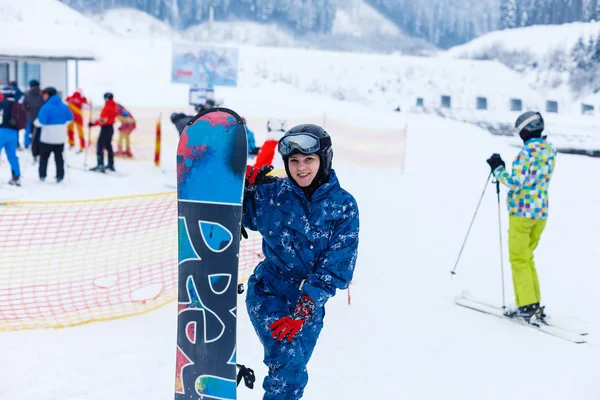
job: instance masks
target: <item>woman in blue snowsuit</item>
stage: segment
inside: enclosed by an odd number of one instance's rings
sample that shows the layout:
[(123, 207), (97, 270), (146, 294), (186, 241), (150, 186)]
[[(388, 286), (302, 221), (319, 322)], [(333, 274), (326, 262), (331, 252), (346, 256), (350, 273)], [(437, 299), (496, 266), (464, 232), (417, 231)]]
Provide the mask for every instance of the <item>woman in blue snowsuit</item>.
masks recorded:
[(272, 166), (263, 167), (260, 171), (249, 170), (244, 197), (243, 227), (260, 232), (263, 238), (262, 246), (265, 258), (256, 268), (248, 283), (246, 305), (252, 323), (264, 347), (264, 361), (269, 370), (263, 384), (265, 392), (264, 400), (293, 400), (301, 398), (308, 379), (307, 366), (323, 324), (325, 302), (339, 290), (347, 288), (352, 278), (357, 256), (359, 225), (358, 206), (353, 196), (341, 188), (331, 164), (333, 155), (330, 138), (326, 131), (315, 125), (300, 125), (289, 130), (279, 142), (278, 149), (284, 160), (287, 178), (280, 179), (267, 175), (272, 170)]

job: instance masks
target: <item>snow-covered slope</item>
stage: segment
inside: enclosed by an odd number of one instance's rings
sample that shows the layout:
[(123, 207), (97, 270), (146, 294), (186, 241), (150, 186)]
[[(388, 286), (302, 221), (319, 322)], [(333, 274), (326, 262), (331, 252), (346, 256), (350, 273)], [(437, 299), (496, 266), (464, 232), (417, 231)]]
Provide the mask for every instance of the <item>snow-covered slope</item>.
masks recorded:
[(547, 97), (566, 102), (574, 101), (575, 97), (569, 86), (569, 71), (574, 67), (569, 53), (581, 37), (587, 45), (589, 39), (597, 40), (600, 30), (600, 22), (577, 22), (561, 25), (542, 25), (492, 32), (479, 37), (466, 44), (454, 47), (443, 53), (439, 53), (439, 57), (448, 57), (498, 60), (511, 68), (521, 72), (528, 85)]
[[(475, 127), (434, 117), (393, 112), (305, 94), (294, 94), (285, 83), (266, 84), (260, 87), (232, 90), (224, 100), (248, 116), (270, 111), (290, 118), (304, 116), (308, 108), (330, 110), (336, 118), (346, 115), (351, 126), (360, 127), (375, 121), (381, 126), (405, 126), (409, 129), (405, 172), (360, 164), (360, 159), (346, 160), (337, 152), (333, 163), (342, 185), (357, 198), (361, 215), (360, 245), (350, 307), (343, 291), (328, 302), (325, 326), (308, 368), (310, 376), (305, 399), (399, 399), (530, 400), (597, 399), (600, 395), (597, 346), (574, 345), (492, 317), (456, 307), (451, 299), (465, 289), (494, 304), (501, 304), (497, 201), (493, 185), (488, 188), (454, 279), (449, 275), (489, 170), (485, 160), (492, 152), (500, 152), (508, 162), (518, 150)], [(172, 397), (174, 387), (176, 307), (175, 303), (148, 314), (111, 322), (100, 322), (69, 329), (2, 333), (0, 372), (5, 383), (0, 386), (0, 397), (8, 399), (161, 400)], [(595, 179), (598, 160), (560, 155), (551, 189), (551, 217), (535, 257), (548, 313), (570, 315), (586, 320), (593, 335), (600, 329), (600, 293), (597, 289), (598, 230), (580, 221), (599, 219), (600, 192), (596, 186), (580, 184)], [(27, 167), (23, 190), (31, 191), (29, 199), (82, 197), (85, 192), (95, 196), (105, 186), (108, 195), (156, 191), (165, 175), (149, 164), (120, 162), (117, 167), (130, 175), (127, 179), (73, 172), (65, 186), (35, 183), (35, 167)], [(242, 295), (238, 301), (238, 361), (255, 369), (257, 380), (254, 391), (239, 388), (239, 399), (258, 400), (264, 396), (260, 385), (266, 372), (261, 347), (247, 316)], [(508, 259), (504, 248), (506, 296), (512, 302)], [(507, 215), (502, 201), (502, 237), (506, 246)], [(172, 126), (165, 125), (165, 137), (176, 137)], [(255, 97), (265, 90), (271, 93), (258, 104)], [(0, 167), (0, 177), (10, 175), (6, 163)], [(345, 132), (331, 132), (335, 149), (337, 137)]]
[(224, 45), (243, 45), (316, 48), (335, 50), (373, 52), (401, 52), (407, 54), (429, 54), (435, 52), (436, 48), (425, 40), (414, 38), (404, 34), (397, 26), (363, 0), (349, 0), (339, 4), (333, 24), (332, 32), (327, 34), (312, 34), (301, 36), (296, 36), (284, 26), (276, 23), (263, 24), (255, 22), (236, 20), (216, 20), (211, 24), (203, 23), (192, 26), (180, 33), (166, 24), (143, 12), (131, 9), (115, 8), (92, 18), (100, 21), (105, 28), (124, 37), (134, 38), (179, 39), (217, 43)]
[(483, 35), (465, 44), (454, 47), (439, 55), (446, 55), (454, 57), (480, 58), (484, 55), (502, 51), (508, 53), (525, 53), (531, 55), (534, 59), (539, 61), (556, 50), (570, 51), (580, 37), (587, 38), (591, 37), (596, 38), (600, 32), (600, 22), (576, 22), (559, 25), (539, 25), (491, 32)]
[(403, 31), (379, 12), (362, 0), (347, 0), (339, 5), (336, 14), (332, 30), (332, 34), (337, 35), (347, 35), (357, 37), (373, 34), (387, 36), (400, 36)]
[(144, 12), (130, 8), (118, 8), (108, 10), (101, 14), (90, 16), (90, 18), (98, 22), (104, 28), (121, 37), (136, 39), (165, 39), (180, 40), (182, 36), (167, 24)]
[(238, 44), (255, 45), (272, 46), (293, 47), (297, 45), (297, 41), (291, 33), (283, 29), (278, 24), (260, 24), (255, 22), (243, 21), (214, 21), (211, 25), (204, 23), (193, 26), (184, 31), (182, 35), (188, 41), (213, 43), (221, 45), (234, 45)]
[[(526, 106), (539, 106), (541, 99), (532, 91), (518, 74), (497, 62), (449, 59), (441, 63), (435, 58), (407, 56), (321, 51), (317, 50), (238, 46), (240, 53), (239, 86), (243, 88), (259, 87), (266, 82), (286, 84), (295, 89), (319, 94), (338, 99), (377, 105), (394, 110), (399, 104), (404, 111), (414, 106), (418, 97), (423, 97), (426, 107), (439, 107), (441, 95), (452, 95), (452, 106), (474, 108), (476, 96), (487, 96), (490, 109), (507, 109), (509, 97), (522, 98)], [(170, 79), (172, 42), (159, 40), (147, 41), (120, 40), (118, 46), (105, 41), (97, 46), (106, 62), (86, 62), (80, 64), (81, 85), (96, 96), (100, 97), (104, 90), (119, 87), (129, 89), (119, 95), (124, 103), (140, 106), (162, 105), (167, 106), (186, 105), (188, 85), (172, 85)], [(230, 89), (217, 87), (217, 97), (227, 93)], [(118, 70), (109, 66), (127, 60)]]

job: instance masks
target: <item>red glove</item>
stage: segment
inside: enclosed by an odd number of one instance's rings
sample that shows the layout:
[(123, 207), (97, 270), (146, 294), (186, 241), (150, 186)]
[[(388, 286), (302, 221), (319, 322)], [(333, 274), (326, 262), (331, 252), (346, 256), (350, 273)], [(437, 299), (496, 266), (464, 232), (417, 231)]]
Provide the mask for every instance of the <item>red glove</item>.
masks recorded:
[(304, 295), (299, 298), (293, 315), (281, 318), (270, 325), (269, 328), (273, 330), (272, 337), (281, 342), (288, 335), (288, 343), (292, 341), (293, 337), (301, 330), (306, 320), (316, 308), (314, 301), (309, 297)]

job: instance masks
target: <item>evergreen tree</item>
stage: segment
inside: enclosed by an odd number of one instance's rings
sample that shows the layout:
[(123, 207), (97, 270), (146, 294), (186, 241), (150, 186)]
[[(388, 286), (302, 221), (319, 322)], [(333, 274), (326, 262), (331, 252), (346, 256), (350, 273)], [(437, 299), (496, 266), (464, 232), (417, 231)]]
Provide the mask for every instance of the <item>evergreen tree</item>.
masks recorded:
[(597, 38), (596, 39), (593, 53), (591, 58), (596, 67), (600, 69), (600, 33), (599, 33)]
[[(367, 4), (375, 8), (409, 35), (421, 37), (443, 48), (456, 45), (493, 30), (512, 28), (537, 24), (555, 24), (580, 20), (600, 20), (600, 0), (396, 0), (362, 0)], [(59, 0), (72, 7), (87, 13), (97, 13), (116, 7), (131, 7), (145, 12), (181, 30), (208, 20), (209, 5), (214, 4), (215, 20), (246, 20), (262, 22), (276, 22), (297, 33), (330, 32), (338, 7), (348, 0)]]
[(574, 68), (579, 69), (584, 69), (586, 66), (586, 45), (584, 41), (583, 37), (580, 37), (577, 42), (573, 48), (571, 52), (571, 57)]
[(516, 0), (501, 0), (500, 17), (501, 18), (500, 23), (500, 29), (511, 29), (517, 27), (517, 14)]
[(594, 20), (596, 16), (596, 0), (583, 0), (582, 7), (582, 20), (586, 22), (589, 21)]
[(591, 57), (589, 45), (584, 42), (584, 38), (580, 37), (578, 41), (571, 51), (572, 66), (570, 70), (570, 74), (569, 83), (571, 88), (575, 93), (580, 94), (589, 91), (591, 82), (594, 80), (594, 69), (591, 62)]

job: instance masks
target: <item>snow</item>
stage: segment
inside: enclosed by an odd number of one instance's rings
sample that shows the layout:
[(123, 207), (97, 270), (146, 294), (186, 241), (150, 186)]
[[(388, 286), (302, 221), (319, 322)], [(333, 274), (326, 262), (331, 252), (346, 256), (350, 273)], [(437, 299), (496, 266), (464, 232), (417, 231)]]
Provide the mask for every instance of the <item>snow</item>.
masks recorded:
[(157, 38), (162, 39), (169, 38), (175, 40), (181, 40), (181, 35), (172, 28), (166, 23), (144, 12), (135, 9), (127, 8), (117, 8), (108, 10), (101, 14), (91, 16), (91, 19), (97, 21), (99, 25), (117, 35), (125, 38), (136, 39), (148, 39)]
[[(36, 58), (41, 57), (46, 58), (69, 59), (95, 59), (95, 53), (89, 47), (89, 41), (87, 41), (85, 36), (82, 36), (79, 28), (74, 26), (60, 25), (55, 26), (47, 24), (39, 24), (34, 27), (31, 35), (25, 35), (17, 41), (10, 35), (0, 35), (0, 56)], [(0, 21), (3, 30), (5, 29), (11, 32), (19, 32), (23, 24), (12, 22)]]
[(333, 35), (348, 35), (357, 37), (372, 34), (390, 36), (399, 36), (403, 33), (400, 28), (368, 4), (361, 0), (349, 0), (338, 6), (332, 29)]
[[(239, 87), (243, 89), (255, 88), (267, 84), (283, 84), (294, 90), (313, 93), (341, 100), (346, 100), (393, 109), (400, 105), (403, 110), (414, 106), (418, 97), (423, 97), (427, 107), (439, 106), (441, 95), (452, 94), (453, 107), (474, 107), (476, 96), (486, 96), (491, 108), (508, 108), (508, 98), (513, 97), (522, 98), (525, 105), (539, 105), (542, 100), (517, 73), (497, 62), (450, 59), (440, 63), (437, 58), (361, 53), (333, 52), (317, 50), (264, 47), (237, 45), (240, 54)], [(118, 47), (112, 46), (109, 40), (97, 44), (97, 50), (104, 59), (100, 62), (80, 62), (80, 83), (93, 98), (100, 99), (106, 88), (129, 87), (128, 93), (114, 94), (125, 104), (142, 107), (159, 106), (182, 106), (186, 105), (188, 85), (175, 86), (170, 83), (172, 42), (161, 40), (145, 40), (121, 39)], [(130, 54), (136, 54), (135, 58), (128, 58), (128, 62), (117, 70), (109, 66), (122, 62)], [(229, 88), (216, 88), (216, 97), (227, 95)], [(146, 95), (148, 88), (153, 92), (151, 96)]]
[[(497, 63), (406, 57), (240, 46), (241, 75), (239, 88), (217, 88), (217, 97), (247, 118), (260, 143), (265, 133), (257, 123), (271, 116), (314, 122), (336, 119), (365, 134), (354, 146), (361, 158), (336, 150), (333, 164), (342, 185), (356, 197), (361, 215), (360, 247), (350, 306), (343, 291), (328, 302), (324, 329), (310, 363), (306, 399), (415, 399), (515, 400), (576, 398), (590, 400), (600, 398), (599, 350), (596, 346), (571, 344), (516, 325), (454, 306), (453, 297), (466, 289), (484, 301), (502, 303), (498, 238), (498, 205), (494, 185), (488, 187), (454, 279), (449, 276), (489, 171), (485, 158), (498, 151), (509, 164), (518, 151), (513, 138), (495, 137), (475, 126), (428, 115), (392, 112), (390, 105), (414, 95), (449, 91), (459, 99), (468, 99), (477, 92), (507, 96), (513, 91), (536, 100), (536, 93), (521, 88), (519, 77)], [(161, 400), (174, 397), (176, 303), (141, 316), (65, 329), (0, 332), (0, 399)], [(163, 111), (163, 167), (155, 168), (151, 163), (117, 160), (116, 168), (127, 175), (122, 178), (83, 171), (85, 157), (67, 152), (68, 172), (64, 185), (52, 184), (53, 160), (49, 162), (48, 183), (38, 183), (29, 153), (19, 153), (24, 178), (22, 188), (0, 187), (0, 198), (16, 196), (24, 200), (78, 199), (161, 192), (174, 183), (174, 146), (178, 136), (167, 115), (174, 106), (186, 110), (187, 86), (169, 84), (170, 42), (158, 39), (116, 39), (108, 33), (94, 43), (93, 51), (102, 54), (102, 62), (81, 63), (81, 85), (97, 104), (108, 87), (136, 114), (135, 108), (153, 107)], [(550, 219), (535, 255), (546, 311), (580, 318), (590, 326), (592, 344), (600, 325), (600, 293), (597, 289), (600, 231), (594, 222), (600, 219), (600, 191), (596, 184), (598, 159), (560, 154), (550, 192)], [(253, 368), (258, 378), (255, 390), (239, 389), (239, 399), (262, 399), (261, 383), (266, 371), (260, 344), (249, 321), (242, 294), (238, 300), (238, 361)], [(398, 129), (409, 126), (404, 169), (374, 167), (378, 154), (368, 149), (382, 138), (366, 128)], [(501, 209), (506, 296), (512, 302), (506, 231), (507, 223), (503, 187)], [(571, 120), (560, 115), (547, 118), (550, 130), (554, 124), (568, 128)], [(350, 134), (342, 129), (331, 131), (334, 147)], [(140, 301), (155, 295), (160, 288), (148, 287), (138, 292)], [(3, 154), (0, 166), (0, 179), (9, 179), (9, 168)], [(393, 94), (373, 91), (377, 84), (393, 84)], [(97, 284), (114, 285), (114, 277), (108, 276)], [(91, 151), (86, 162), (94, 162)]]
[(591, 37), (596, 40), (600, 33), (600, 22), (593, 22), (576, 22), (559, 25), (539, 25), (491, 32), (476, 38), (465, 44), (453, 47), (445, 52), (441, 52), (437, 55), (444, 59), (449, 58), (496, 59), (521, 72), (523, 80), (527, 85), (546, 98), (560, 101), (569, 112), (580, 113), (580, 100), (572, 93), (568, 84), (569, 80), (569, 73), (565, 71), (572, 67), (570, 59), (571, 50), (582, 36), (586, 45)]
[(254, 45), (293, 47), (298, 43), (291, 33), (286, 31), (276, 24), (259, 24), (254, 22), (242, 21), (214, 21), (211, 25), (204, 23), (193, 26), (185, 30), (183, 34), (184, 38), (191, 41), (218, 43), (222, 45), (241, 44)]
[(558, 49), (569, 52), (582, 35), (585, 39), (585, 44), (590, 37), (597, 38), (600, 31), (600, 22), (574, 22), (558, 25), (539, 25), (491, 32), (478, 37), (465, 44), (454, 47), (439, 55), (473, 58), (495, 47), (511, 52), (526, 52), (539, 59)]
[[(328, 303), (325, 327), (308, 369), (311, 377), (305, 398), (391, 398), (532, 399), (596, 398), (600, 394), (596, 364), (599, 355), (596, 347), (573, 345), (500, 320), (455, 307), (451, 298), (466, 288), (482, 299), (500, 304), (500, 292), (497, 229), (497, 204), (493, 187), (489, 186), (454, 280), (449, 275), (488, 172), (484, 159), (497, 150), (509, 161), (519, 150), (475, 127), (430, 116), (393, 113), (324, 99), (322, 104), (334, 114), (360, 115), (379, 120), (379, 125), (405, 123), (409, 126), (408, 150), (404, 176), (398, 170), (363, 166), (338, 154), (334, 163), (343, 186), (356, 196), (361, 213), (361, 242), (350, 307), (343, 291)], [(163, 399), (173, 395), (175, 303), (146, 315), (66, 329), (3, 333), (0, 347), (5, 363), (1, 373), (9, 384), (0, 389), (3, 398), (70, 399)], [(598, 230), (593, 226), (583, 227), (579, 221), (599, 218), (600, 193), (594, 185), (580, 185), (583, 180), (592, 179), (597, 160), (561, 154), (551, 190), (552, 206), (549, 224), (536, 254), (544, 300), (549, 310), (586, 319), (593, 332), (600, 328), (596, 269)], [(136, 194), (157, 189), (152, 182), (162, 175), (149, 166), (134, 171), (133, 164), (116, 163), (130, 174), (130, 179), (71, 173), (71, 182), (65, 186), (33, 185), (35, 172), (30, 168), (23, 187), (38, 199), (55, 197), (55, 187), (67, 198), (98, 194), (86, 187), (88, 180), (107, 189), (117, 186)], [(239, 389), (240, 399), (261, 399), (260, 382), (265, 373), (260, 347), (245, 310), (242, 296), (239, 300), (239, 361), (255, 369), (259, 383), (254, 391)], [(274, 98), (264, 105), (282, 114), (289, 111)], [(306, 99), (288, 102), (288, 106), (301, 111)], [(509, 263), (505, 264), (507, 293), (510, 299)], [(245, 103), (250, 99), (242, 92), (233, 102)], [(30, 375), (36, 375), (36, 385), (28, 384)], [(502, 203), (503, 230), (507, 217)], [(7, 177), (6, 164), (0, 174)]]
[[(8, 0), (0, 0), (0, 21), (4, 34), (0, 35), (0, 55), (19, 56), (24, 57), (29, 56), (63, 58), (71, 57), (86, 58), (94, 58), (95, 53), (91, 48), (91, 39), (105, 37), (105, 32), (91, 21), (79, 13), (65, 5), (55, 0), (21, 0), (17, 2)], [(13, 32), (12, 36), (6, 32)]]
[(194, 25), (182, 31), (177, 30), (149, 15), (136, 10), (124, 8), (116, 8), (91, 17), (108, 30), (124, 38), (146, 39), (151, 38), (206, 42), (229, 46), (233, 44), (237, 45), (285, 47), (319, 48), (330, 50), (353, 50), (360, 49), (366, 52), (399, 52), (407, 54), (434, 54), (436, 47), (424, 40), (406, 35), (392, 22), (363, 0), (350, 0), (338, 5), (331, 33), (321, 34), (308, 34), (304, 36), (296, 36), (284, 24), (272, 23), (262, 23), (240, 20), (222, 20), (218, 18), (211, 24), (206, 22)]

